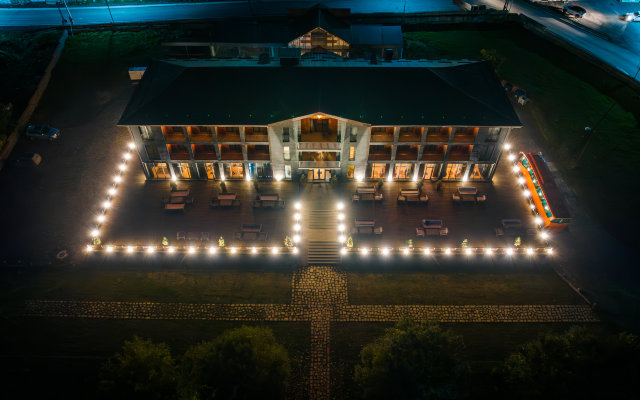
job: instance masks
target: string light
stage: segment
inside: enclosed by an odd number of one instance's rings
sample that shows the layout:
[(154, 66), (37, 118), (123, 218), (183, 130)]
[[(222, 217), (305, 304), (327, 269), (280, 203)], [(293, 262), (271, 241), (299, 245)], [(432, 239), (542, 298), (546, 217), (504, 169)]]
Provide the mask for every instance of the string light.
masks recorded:
[(425, 248), (424, 250), (424, 254), (426, 255), (430, 255), (431, 252), (429, 248)]

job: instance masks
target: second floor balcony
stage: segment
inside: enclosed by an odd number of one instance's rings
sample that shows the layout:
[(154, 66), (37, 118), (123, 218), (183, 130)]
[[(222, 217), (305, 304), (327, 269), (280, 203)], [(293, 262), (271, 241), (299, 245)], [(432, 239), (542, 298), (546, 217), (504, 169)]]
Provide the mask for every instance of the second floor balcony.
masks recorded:
[(268, 133), (266, 127), (245, 127), (245, 142), (268, 142)]
[(449, 161), (468, 161), (470, 157), (471, 151), (473, 147), (472, 145), (456, 145), (451, 147), (448, 158)]
[(220, 144), (219, 146), (220, 156), (221, 160), (243, 160), (244, 158), (241, 145), (226, 145)]
[(463, 128), (456, 128), (453, 137), (452, 142), (461, 143), (472, 143), (474, 142), (479, 129), (478, 127), (465, 127)]
[(399, 129), (398, 142), (420, 142), (422, 139), (422, 127), (402, 127)]
[(337, 142), (338, 138), (337, 119), (324, 117), (325, 116), (320, 115), (309, 118), (305, 118), (301, 120), (300, 142)]
[(370, 142), (394, 142), (394, 127), (371, 127), (371, 135)]
[(269, 146), (265, 145), (247, 145), (247, 160), (270, 160)]
[(182, 127), (178, 126), (161, 126), (161, 130), (166, 143), (173, 142), (186, 142), (186, 136), (184, 131)]
[(425, 137), (426, 142), (447, 143), (451, 134), (451, 127), (427, 127), (426, 139)]
[(174, 160), (190, 160), (191, 156), (188, 149), (185, 145), (173, 144), (167, 144), (167, 150), (171, 159)]
[(187, 130), (190, 142), (214, 142), (213, 132), (211, 127), (199, 126), (188, 126)]
[(401, 160), (416, 161), (418, 157), (419, 146), (416, 145), (412, 146), (403, 145), (398, 147), (396, 153), (396, 160)]
[(376, 161), (381, 160), (391, 160), (392, 150), (392, 145), (379, 146), (381, 145), (371, 145), (369, 148), (368, 160)]
[(216, 131), (218, 142), (222, 143), (227, 142), (241, 142), (239, 127), (216, 127)]
[(442, 161), (446, 152), (447, 145), (425, 145), (422, 156), (422, 160), (427, 161)]
[(194, 160), (216, 160), (217, 156), (215, 146), (210, 145), (191, 144)]

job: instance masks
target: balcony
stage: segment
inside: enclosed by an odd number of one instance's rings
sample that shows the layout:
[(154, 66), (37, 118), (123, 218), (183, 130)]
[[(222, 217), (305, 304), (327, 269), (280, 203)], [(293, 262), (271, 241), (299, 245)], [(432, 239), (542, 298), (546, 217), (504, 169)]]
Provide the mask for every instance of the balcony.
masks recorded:
[(216, 127), (216, 131), (218, 142), (241, 142), (239, 128), (235, 127)]
[(479, 129), (480, 128), (474, 127), (469, 127), (467, 128), (457, 128), (454, 133), (452, 142), (459, 143), (471, 143), (475, 142), (475, 138)]
[(416, 161), (418, 158), (418, 150), (419, 146), (398, 146), (396, 153), (396, 160), (403, 160)]
[(245, 142), (267, 142), (269, 141), (268, 137), (267, 128), (265, 127), (246, 127), (245, 130)]
[(173, 142), (186, 142), (186, 136), (184, 132), (181, 127), (162, 126), (161, 129), (166, 143)]
[(420, 142), (422, 139), (422, 128), (418, 127), (403, 127), (400, 128), (398, 140), (400, 142)]
[(301, 142), (337, 142), (337, 120), (332, 118), (328, 118), (321, 116), (317, 116), (312, 118), (306, 118), (301, 120), (301, 132), (300, 136)]
[(299, 164), (299, 168), (307, 169), (316, 168), (329, 168), (331, 169), (340, 168), (340, 162), (338, 161), (300, 161)]
[(394, 127), (371, 127), (371, 137), (370, 142), (394, 142)]
[(468, 146), (452, 146), (448, 157), (448, 161), (468, 161), (470, 157), (472, 146), (470, 145)]
[(183, 145), (173, 144), (167, 144), (167, 150), (172, 160), (190, 160), (191, 156), (189, 152), (187, 147)]
[(202, 145), (195, 144), (191, 145), (193, 154), (195, 160), (216, 160), (217, 158), (215, 147), (211, 145)]
[(297, 148), (300, 150), (306, 150), (311, 151), (315, 150), (319, 151), (326, 150), (332, 151), (337, 151), (341, 150), (341, 143), (335, 142), (303, 142), (298, 144)]
[(214, 140), (212, 131), (210, 127), (204, 127), (188, 126), (187, 130), (189, 137), (190, 142), (213, 142)]
[(219, 145), (220, 153), (221, 160), (243, 160), (243, 154), (242, 149), (240, 145)]
[(427, 142), (438, 143), (444, 143), (448, 142), (451, 132), (451, 127), (431, 127), (427, 129), (426, 140)]
[(422, 160), (427, 161), (442, 161), (446, 152), (446, 146), (442, 145), (426, 145), (423, 151)]
[(269, 146), (261, 145), (247, 145), (247, 160), (270, 160)]
[(368, 159), (369, 161), (391, 160), (392, 148), (391, 144), (386, 146), (370, 146), (369, 150)]

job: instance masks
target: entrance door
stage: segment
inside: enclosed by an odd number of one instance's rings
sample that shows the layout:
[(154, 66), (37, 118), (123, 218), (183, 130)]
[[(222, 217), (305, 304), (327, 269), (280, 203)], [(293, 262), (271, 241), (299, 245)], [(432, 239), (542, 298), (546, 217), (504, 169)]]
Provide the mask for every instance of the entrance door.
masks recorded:
[(313, 170), (313, 180), (316, 181), (324, 181), (325, 179), (325, 169), (316, 168), (314, 169)]

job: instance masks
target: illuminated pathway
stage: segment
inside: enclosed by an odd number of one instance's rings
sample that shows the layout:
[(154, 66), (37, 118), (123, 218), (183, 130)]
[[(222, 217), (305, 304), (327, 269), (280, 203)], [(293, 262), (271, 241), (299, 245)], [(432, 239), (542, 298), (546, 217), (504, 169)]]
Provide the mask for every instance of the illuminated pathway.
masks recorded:
[(329, 343), (331, 322), (394, 322), (404, 317), (416, 320), (445, 323), (540, 323), (563, 322), (576, 323), (597, 322), (598, 318), (588, 305), (358, 305), (348, 305), (347, 276), (332, 266), (311, 266), (302, 268), (292, 275), (292, 304), (203, 304), (99, 301), (31, 301), (26, 304), (25, 315), (35, 317), (97, 318), (112, 319), (180, 319), (242, 321), (281, 321), (310, 322), (311, 334), (310, 396), (311, 400), (326, 400), (330, 398), (330, 350)]

